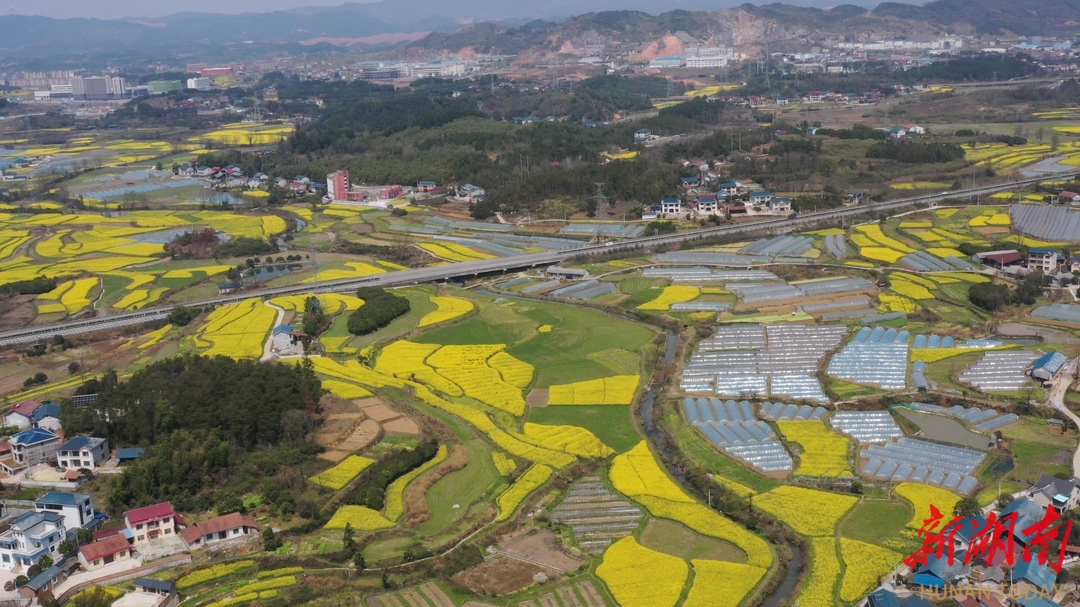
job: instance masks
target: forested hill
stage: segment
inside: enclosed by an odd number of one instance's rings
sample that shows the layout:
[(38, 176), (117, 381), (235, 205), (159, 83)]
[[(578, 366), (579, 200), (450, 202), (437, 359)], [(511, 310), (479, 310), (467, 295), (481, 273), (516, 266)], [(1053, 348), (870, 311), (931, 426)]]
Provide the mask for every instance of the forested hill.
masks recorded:
[(66, 410), (65, 428), (72, 432), (108, 437), (113, 444), (149, 446), (165, 435), (177, 430), (219, 432), (223, 439), (244, 448), (278, 443), (289, 431), (288, 412), (314, 409), (320, 396), (321, 383), (315, 375), (298, 366), (234, 360), (226, 357), (183, 356), (159, 361), (137, 372), (129, 380), (120, 382), (114, 372), (83, 385), (77, 393), (98, 393), (98, 399), (93, 405)]
[[(107, 437), (114, 447), (143, 447), (147, 452), (116, 479), (109, 497), (109, 509), (115, 514), (132, 507), (168, 500), (181, 510), (209, 509), (222, 500), (221, 492), (254, 479), (235, 472), (238, 465), (256, 465), (264, 477), (272, 477), (279, 468), (294, 466), (310, 459), (320, 449), (306, 440), (315, 423), (314, 415), (321, 395), (321, 382), (309, 366), (239, 360), (223, 357), (180, 356), (152, 363), (122, 382), (113, 371), (78, 388), (77, 394), (99, 394), (97, 402), (86, 406), (62, 405), (61, 419), (68, 434)], [(275, 491), (282, 503), (293, 504), (287, 487)]]
[[(509, 54), (540, 58), (580, 46), (585, 42), (647, 53), (651, 44), (663, 49), (679, 42), (670, 39), (672, 33), (683, 31), (709, 44), (733, 45), (741, 50), (772, 43), (815, 44), (860, 34), (875, 39), (893, 38), (922, 39), (947, 34), (1073, 35), (1080, 26), (1080, 0), (936, 0), (921, 6), (895, 2), (882, 3), (872, 10), (849, 4), (823, 9), (776, 3), (763, 5), (747, 4), (714, 12), (675, 10), (655, 15), (637, 11), (610, 11), (580, 15), (561, 22), (533, 21), (517, 28), (486, 22), (455, 32), (436, 32), (408, 46), (406, 50), (456, 53), (464, 51)], [(669, 54), (681, 52), (682, 48), (671, 48)]]

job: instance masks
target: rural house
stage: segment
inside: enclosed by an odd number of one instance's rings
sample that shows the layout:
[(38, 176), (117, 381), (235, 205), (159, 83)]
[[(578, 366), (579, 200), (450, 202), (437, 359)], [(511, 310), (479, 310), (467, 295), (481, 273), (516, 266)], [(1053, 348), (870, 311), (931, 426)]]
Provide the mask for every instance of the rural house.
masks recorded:
[(1043, 510), (1050, 504), (1060, 513), (1073, 510), (1080, 504), (1080, 478), (1074, 477), (1067, 480), (1043, 474), (1027, 491), (1028, 498)]
[(11, 521), (9, 529), (0, 534), (0, 568), (10, 571), (21, 571), (39, 562), (43, 557), (48, 556), (55, 561), (61, 559), (58, 550), (59, 544), (66, 538), (66, 530), (63, 517), (57, 513), (32, 511), (23, 514)]
[(134, 545), (144, 544), (159, 538), (172, 536), (177, 534), (177, 517), (170, 502), (164, 502), (125, 512), (124, 516), (125, 524), (132, 537)]
[(60, 492), (49, 492), (34, 500), (34, 510), (40, 512), (50, 512), (63, 516), (65, 529), (74, 530), (81, 528), (96, 528), (105, 515), (95, 515), (92, 496), (87, 494)]
[(14, 405), (9, 412), (5, 415), (4, 422), (6, 426), (22, 429), (26, 429), (31, 427), (33, 422), (32, 414), (34, 410), (42, 406), (42, 403), (34, 400), (27, 400)]
[(10, 440), (12, 447), (12, 460), (0, 461), (0, 467), (9, 468), (8, 462), (13, 462), (14, 465), (9, 473), (54, 459), (60, 442), (59, 436), (50, 431), (38, 428), (30, 428), (13, 435)]
[(80, 548), (78, 554), (78, 559), (84, 570), (93, 571), (115, 562), (127, 560), (132, 558), (132, 549), (126, 537), (118, 534), (85, 545)]
[(108, 459), (110, 452), (107, 439), (95, 437), (76, 437), (67, 441), (58, 448), (57, 458), (59, 467), (66, 469), (84, 469), (94, 470)]
[(252, 534), (258, 534), (259, 526), (251, 517), (236, 512), (212, 518), (188, 526), (180, 533), (189, 547), (196, 548), (219, 542), (244, 538)]

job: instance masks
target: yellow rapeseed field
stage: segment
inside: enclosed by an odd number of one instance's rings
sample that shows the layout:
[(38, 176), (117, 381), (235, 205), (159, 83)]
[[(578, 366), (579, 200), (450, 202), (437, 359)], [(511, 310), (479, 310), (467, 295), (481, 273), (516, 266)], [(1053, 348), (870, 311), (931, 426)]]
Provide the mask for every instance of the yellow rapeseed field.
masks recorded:
[(686, 302), (696, 299), (700, 294), (699, 288), (695, 286), (677, 285), (672, 285), (664, 288), (660, 295), (653, 300), (637, 306), (637, 309), (644, 310), (650, 310), (665, 311), (670, 310), (672, 304)]
[(627, 405), (632, 403), (640, 378), (636, 375), (620, 375), (599, 379), (551, 386), (549, 390), (549, 405)]
[(510, 458), (504, 453), (500, 451), (492, 451), (491, 455), (493, 463), (500, 474), (506, 476), (513, 472), (516, 469), (517, 465), (512, 458)]
[(665, 474), (649, 449), (647, 442), (643, 441), (629, 451), (615, 457), (609, 475), (615, 489), (646, 507), (655, 516), (675, 520), (704, 535), (717, 538), (731, 543), (746, 553), (748, 564), (768, 568), (772, 562), (772, 552), (765, 541), (713, 510), (697, 502), (689, 496)]
[(276, 312), (256, 297), (238, 303), (221, 306), (209, 315), (196, 337), (213, 345), (203, 354), (207, 356), (222, 355), (237, 358), (260, 358), (263, 354), (265, 341), (276, 319)]
[(927, 287), (909, 280), (902, 279), (894, 274), (890, 279), (890, 289), (896, 293), (916, 300), (930, 300), (935, 299), (933, 293), (929, 291)]
[[(506, 382), (499, 371), (488, 364), (489, 360), (506, 348), (504, 344), (493, 345), (456, 345), (442, 346), (427, 359), (427, 363), (434, 367), (439, 375), (451, 381), (461, 388), (465, 395), (496, 408), (504, 410), (516, 415), (524, 415), (526, 405), (521, 388)], [(507, 362), (505, 357), (499, 359), (505, 366)]]
[(487, 361), (488, 365), (498, 371), (503, 381), (513, 386), (523, 389), (527, 388), (531, 384), (535, 369), (531, 364), (520, 360), (503, 351), (496, 353)]
[(910, 502), (914, 508), (914, 514), (907, 526), (912, 529), (917, 530), (923, 526), (925, 520), (930, 519), (930, 505), (936, 506), (945, 519), (939, 525), (944, 526), (952, 519), (954, 508), (960, 500), (959, 496), (944, 489), (920, 483), (903, 482), (896, 486), (896, 493)]
[(339, 508), (323, 528), (326, 529), (344, 529), (347, 523), (356, 531), (371, 531), (395, 527), (394, 523), (386, 518), (380, 513), (367, 507), (355, 505), (344, 505)]
[(143, 336), (149, 339), (137, 347), (140, 349), (146, 349), (151, 347), (161, 341), (173, 327), (173, 324), (168, 324), (158, 329)]
[(424, 361), (441, 347), (437, 344), (423, 344), (401, 340), (383, 348), (376, 362), (375, 371), (403, 379), (425, 383), (439, 391), (452, 396), (460, 396), (464, 393), (454, 382), (441, 375)]
[(366, 398), (372, 396), (371, 392), (364, 388), (355, 384), (331, 379), (326, 379), (322, 381), (322, 387), (326, 389), (332, 394), (341, 398), (348, 399), (355, 399)]
[(429, 313), (420, 319), (418, 326), (422, 327), (443, 322), (457, 318), (466, 314), (474, 309), (474, 305), (471, 301), (455, 297), (437, 296), (432, 296), (428, 298), (437, 306), (437, 310)]
[(837, 585), (841, 576), (841, 565), (836, 553), (836, 540), (832, 537), (815, 537), (809, 539), (809, 544), (812, 550), (810, 568), (796, 602), (801, 607), (833, 607), (837, 604), (836, 595)]
[(351, 455), (336, 465), (313, 476), (309, 480), (314, 483), (337, 491), (343, 488), (364, 470), (376, 462), (372, 459), (357, 455)]
[(524, 433), (531, 441), (543, 446), (553, 449), (566, 452), (577, 456), (593, 458), (605, 458), (615, 453), (590, 431), (582, 427), (563, 425), (546, 425), (531, 423), (525, 423), (524, 428)]
[(553, 469), (542, 464), (534, 464), (511, 485), (505, 492), (498, 496), (497, 501), (500, 512), (495, 522), (508, 520), (514, 513), (520, 504), (534, 491), (549, 480), (553, 473)]
[(673, 607), (679, 602), (689, 571), (686, 562), (679, 558), (651, 550), (640, 545), (633, 536), (622, 539), (612, 545), (605, 551), (602, 563), (597, 567), (596, 574), (606, 583), (620, 607)]
[(880, 304), (877, 311), (884, 313), (895, 312), (904, 312), (910, 314), (919, 311), (919, 305), (906, 297), (887, 294), (883, 293), (878, 296)]
[(782, 485), (772, 490), (757, 496), (753, 499), (754, 506), (770, 513), (789, 525), (796, 532), (808, 537), (835, 537), (837, 524), (843, 517), (858, 501), (858, 497), (787, 485)]
[(693, 584), (682, 607), (737, 607), (754, 588), (765, 574), (767, 570), (760, 567), (739, 563), (721, 561), (693, 559), (691, 562), (694, 572)]
[(495, 256), (487, 253), (483, 253), (457, 243), (445, 241), (436, 242), (428, 241), (421, 243), (417, 246), (437, 257), (454, 262), (461, 262), (481, 260), (494, 258)]
[(438, 449), (434, 457), (420, 466), (395, 480), (387, 487), (385, 501), (384, 512), (387, 520), (396, 521), (405, 513), (404, 491), (411, 482), (426, 472), (446, 460), (448, 456), (448, 447), (443, 443)]
[(847, 538), (840, 537), (841, 554), (846, 567), (841, 586), (840, 596), (842, 600), (854, 603), (878, 586), (882, 577), (891, 572), (903, 559), (901, 554), (883, 547)]
[(847, 438), (829, 429), (823, 421), (778, 421), (778, 427), (788, 441), (799, 444), (803, 450), (800, 456), (800, 463), (795, 475), (832, 477), (853, 476), (848, 457), (850, 442)]

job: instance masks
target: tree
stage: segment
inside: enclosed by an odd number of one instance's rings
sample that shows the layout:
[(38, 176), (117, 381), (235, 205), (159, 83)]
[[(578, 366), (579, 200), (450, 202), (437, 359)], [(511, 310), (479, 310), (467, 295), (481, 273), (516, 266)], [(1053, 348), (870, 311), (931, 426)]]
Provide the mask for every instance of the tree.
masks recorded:
[(262, 531), (261, 535), (264, 551), (269, 552), (273, 552), (280, 548), (282, 544), (281, 540), (277, 538), (273, 530), (269, 525)]
[(60, 603), (50, 591), (43, 591), (38, 595), (37, 600), (39, 607), (60, 607)]
[(1010, 296), (1008, 287), (1001, 285), (990, 283), (980, 283), (972, 286), (969, 290), (968, 296), (971, 303), (991, 312), (997, 311), (1009, 303)]
[(977, 501), (971, 497), (963, 497), (957, 504), (954, 510), (954, 515), (966, 518), (972, 518), (981, 515), (982, 511)]
[(361, 551), (357, 551), (353, 557), (353, 563), (358, 571), (364, 571), (366, 568), (366, 561)]
[(1015, 497), (1010, 493), (1004, 493), (997, 499), (997, 504), (999, 508), (1003, 509), (1015, 500)]
[(40, 559), (37, 563), (28, 568), (27, 575), (31, 579), (55, 563), (52, 558), (46, 555)]
[(186, 326), (200, 314), (200, 309), (181, 305), (177, 305), (172, 308), (168, 318), (169, 322), (175, 326)]
[(26, 575), (20, 575), (15, 578), (15, 584), (17, 588), (21, 588), (21, 587), (25, 586), (29, 579)]
[(74, 375), (81, 370), (81, 364), (77, 361), (73, 361), (68, 365), (67, 369), (70, 375)]
[(69, 541), (65, 540), (59, 545), (59, 549), (60, 553), (67, 557), (74, 556), (78, 549), (76, 545)]
[(342, 539), (343, 543), (343, 549), (351, 559), (357, 552), (358, 547), (355, 538), (355, 533), (351, 523), (346, 523), (343, 533)]

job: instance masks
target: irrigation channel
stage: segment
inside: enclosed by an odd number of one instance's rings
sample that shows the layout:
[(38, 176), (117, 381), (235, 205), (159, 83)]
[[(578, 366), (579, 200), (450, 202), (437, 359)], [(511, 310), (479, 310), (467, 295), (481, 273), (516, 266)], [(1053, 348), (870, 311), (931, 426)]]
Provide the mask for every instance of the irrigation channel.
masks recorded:
[[(657, 360), (656, 369), (648, 390), (640, 404), (640, 418), (647, 438), (658, 452), (669, 473), (685, 485), (686, 476), (674, 466), (674, 456), (667, 447), (661, 431), (657, 428), (654, 417), (656, 391), (664, 385), (666, 380), (666, 371), (674, 360), (678, 350), (679, 334), (668, 331), (665, 352), (662, 358)], [(759, 607), (777, 607), (792, 596), (797, 585), (804, 566), (804, 561), (801, 548), (796, 545), (788, 545), (793, 557), (787, 562), (784, 577), (776, 588), (762, 600)]]

